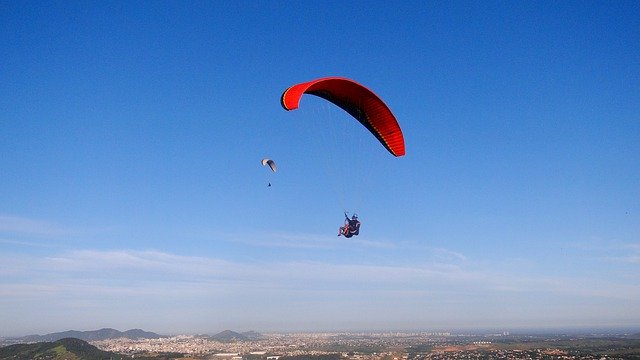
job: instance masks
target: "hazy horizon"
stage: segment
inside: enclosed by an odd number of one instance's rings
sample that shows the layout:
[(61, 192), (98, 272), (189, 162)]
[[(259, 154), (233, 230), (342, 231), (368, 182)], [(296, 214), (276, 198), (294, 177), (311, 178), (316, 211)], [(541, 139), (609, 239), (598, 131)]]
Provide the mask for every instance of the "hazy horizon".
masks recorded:
[(292, 330), (290, 329), (271, 330), (267, 329), (260, 331), (253, 329), (236, 329), (232, 328), (202, 332), (188, 332), (166, 333), (155, 331), (151, 329), (141, 329), (137, 328), (125, 329), (119, 329), (110, 327), (80, 330), (78, 329), (69, 329), (43, 333), (33, 333), (3, 336), (3, 338), (17, 338), (35, 335), (40, 336), (71, 331), (85, 332), (96, 331), (106, 329), (111, 329), (123, 332), (131, 330), (141, 330), (154, 333), (163, 336), (194, 335), (205, 335), (212, 336), (225, 331), (231, 331), (239, 333), (243, 333), (253, 331), (266, 335), (271, 334), (290, 334), (301, 333), (310, 334), (333, 333), (350, 333), (354, 334), (359, 333), (397, 333), (401, 334), (416, 333), (449, 333), (453, 336), (462, 334), (469, 335), (504, 334), (505, 332), (509, 335), (550, 335), (565, 334), (569, 335), (578, 334), (584, 335), (593, 334), (604, 334), (613, 333), (618, 334), (631, 333), (640, 333), (640, 326), (626, 327), (618, 327), (612, 326), (610, 327), (538, 327), (529, 328), (525, 327), (509, 328), (469, 328), (435, 329), (343, 329)]

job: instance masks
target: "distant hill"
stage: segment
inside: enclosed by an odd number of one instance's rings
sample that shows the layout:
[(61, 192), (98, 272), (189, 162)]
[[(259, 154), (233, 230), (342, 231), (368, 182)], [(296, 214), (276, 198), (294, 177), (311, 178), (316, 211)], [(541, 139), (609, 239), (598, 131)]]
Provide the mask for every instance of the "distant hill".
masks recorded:
[(247, 339), (244, 335), (240, 334), (240, 333), (229, 330), (225, 330), (210, 337), (214, 340), (222, 342), (246, 341)]
[(34, 359), (43, 360), (92, 360), (115, 359), (126, 359), (124, 355), (114, 353), (100, 350), (83, 340), (71, 338), (65, 338), (52, 342), (44, 342), (29, 344), (16, 344), (0, 348), (0, 360), (30, 360)]
[(165, 337), (154, 332), (150, 332), (139, 329), (130, 329), (123, 332), (125, 338), (134, 339), (155, 339)]
[(209, 337), (212, 339), (221, 342), (233, 342), (242, 341), (257, 340), (262, 338), (262, 336), (259, 332), (251, 331), (240, 333), (229, 330), (226, 330)]
[(262, 334), (259, 333), (255, 331), (249, 331), (241, 333), (247, 340), (259, 340), (263, 338)]
[(107, 328), (102, 328), (104, 329), (89, 331), (78, 331), (72, 330), (63, 332), (53, 333), (45, 335), (31, 335), (20, 338), (21, 342), (50, 342), (59, 340), (65, 338), (74, 338), (86, 341), (95, 341), (119, 338), (140, 339), (140, 338), (149, 339), (161, 338), (162, 336), (152, 332), (148, 332), (138, 329), (133, 329), (122, 332), (115, 329)]

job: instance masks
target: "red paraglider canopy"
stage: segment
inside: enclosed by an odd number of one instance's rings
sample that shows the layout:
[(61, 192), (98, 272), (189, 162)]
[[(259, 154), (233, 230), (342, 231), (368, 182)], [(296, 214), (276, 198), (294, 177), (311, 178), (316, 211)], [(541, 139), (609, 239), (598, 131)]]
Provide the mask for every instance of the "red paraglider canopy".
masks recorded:
[(382, 100), (370, 90), (350, 79), (337, 77), (327, 77), (291, 86), (282, 94), (281, 103), (285, 110), (296, 110), (299, 106), (300, 99), (304, 93), (320, 97), (329, 101), (343, 109), (364, 125), (383, 145), (394, 156), (405, 156), (405, 148), (403, 135), (400, 127), (394, 115)]

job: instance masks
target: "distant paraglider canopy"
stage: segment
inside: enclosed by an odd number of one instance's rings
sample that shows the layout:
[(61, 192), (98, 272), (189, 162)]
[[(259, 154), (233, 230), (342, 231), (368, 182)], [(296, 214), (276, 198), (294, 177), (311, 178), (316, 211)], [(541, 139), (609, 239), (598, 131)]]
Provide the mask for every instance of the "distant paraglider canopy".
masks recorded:
[(291, 86), (282, 94), (281, 103), (284, 109), (288, 111), (297, 109), (301, 98), (303, 94), (311, 94), (322, 98), (340, 107), (356, 119), (370, 131), (390, 153), (397, 157), (405, 155), (405, 146), (402, 131), (394, 115), (383, 101), (372, 91), (350, 79), (338, 77), (326, 77)]
[(264, 158), (261, 162), (263, 166), (268, 166), (272, 172), (276, 172), (277, 168), (277, 167), (274, 161), (270, 159)]
[[(265, 158), (261, 160), (261, 162), (263, 166), (267, 166), (270, 170), (269, 174), (269, 178), (271, 177), (270, 175), (271, 173), (275, 173), (277, 169), (277, 167), (274, 161), (270, 159), (266, 158)], [(269, 187), (273, 186), (271, 184), (271, 180), (269, 180), (267, 186)]]

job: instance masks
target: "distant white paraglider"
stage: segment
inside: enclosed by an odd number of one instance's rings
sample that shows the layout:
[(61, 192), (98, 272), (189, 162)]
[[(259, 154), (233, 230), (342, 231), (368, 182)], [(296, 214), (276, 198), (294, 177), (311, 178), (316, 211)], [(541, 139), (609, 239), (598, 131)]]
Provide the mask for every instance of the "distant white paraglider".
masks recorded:
[[(275, 162), (273, 160), (266, 158), (265, 158), (261, 160), (262, 165), (264, 166), (268, 166), (270, 170), (270, 173), (274, 173), (277, 171), (277, 167)], [(268, 180), (268, 187), (271, 187), (271, 182), (272, 181)]]
[(261, 162), (263, 166), (268, 166), (271, 170), (272, 172), (276, 172), (277, 168), (277, 167), (274, 161), (270, 159), (266, 158), (261, 160)]

